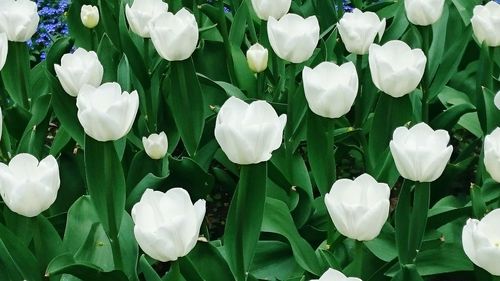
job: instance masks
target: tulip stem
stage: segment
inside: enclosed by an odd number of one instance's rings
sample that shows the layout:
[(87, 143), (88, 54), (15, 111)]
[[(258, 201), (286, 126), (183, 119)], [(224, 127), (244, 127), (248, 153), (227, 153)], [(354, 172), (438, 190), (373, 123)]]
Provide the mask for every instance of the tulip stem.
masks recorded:
[[(426, 68), (424, 75), (421, 81), (422, 101), (421, 99), (422, 109), (422, 121), (427, 123), (429, 115), (429, 86), (431, 79), (429, 69)], [(431, 35), (431, 26), (425, 26), (420, 28), (420, 32), (422, 37), (422, 49), (428, 59), (429, 54)]]
[(259, 73), (257, 73), (257, 99), (266, 99), (265, 95), (265, 73), (263, 72)]
[(354, 251), (354, 261), (355, 265), (354, 272), (354, 276), (361, 278), (363, 277), (363, 261), (364, 257), (363, 248), (363, 242), (361, 241), (356, 240), (355, 242)]
[(110, 237), (109, 242), (110, 240), (111, 247), (112, 249), (113, 261), (116, 269), (123, 269), (122, 255), (120, 246), (118, 238), (118, 235), (114, 236), (116, 237)]
[(150, 61), (149, 63), (150, 54), (149, 50), (150, 48), (149, 44), (149, 40), (148, 38), (144, 38), (143, 51), (144, 49), (144, 60), (146, 68), (148, 71), (148, 75), (149, 75), (151, 70), (150, 69)]
[[(362, 127), (362, 123), (364, 123), (362, 119), (363, 112), (362, 111), (363, 107), (362, 100), (362, 87), (360, 82), (359, 85), (358, 94), (356, 98), (355, 112), (355, 116), (354, 127), (358, 128)], [(357, 55), (356, 58), (356, 68), (359, 82), (362, 78), (362, 66), (363, 56), (361, 55)]]

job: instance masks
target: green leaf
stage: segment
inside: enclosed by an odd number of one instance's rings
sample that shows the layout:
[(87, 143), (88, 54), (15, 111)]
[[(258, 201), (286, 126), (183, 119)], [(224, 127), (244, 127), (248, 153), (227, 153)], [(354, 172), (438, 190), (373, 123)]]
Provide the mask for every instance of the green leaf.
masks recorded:
[(100, 41), (98, 46), (97, 53), (99, 60), (103, 66), (104, 72), (102, 81), (103, 83), (108, 82), (113, 82), (117, 81), (118, 65), (120, 61), (120, 53), (106, 33), (104, 34)]
[(435, 129), (441, 129), (450, 130), (457, 124), (461, 117), (468, 113), (477, 111), (476, 109), (472, 104), (468, 103), (462, 103), (464, 104), (459, 104), (452, 106), (445, 111), (441, 113), (437, 116), (431, 121), (431, 126)]
[(393, 132), (397, 127), (405, 125), (407, 122), (411, 121), (412, 111), (411, 103), (409, 97), (405, 96), (400, 98), (394, 98), (386, 94), (382, 93), (380, 97), (375, 110), (369, 139), (368, 148), (371, 169), (375, 168), (384, 162), (376, 161), (385, 159), (379, 159), (388, 148)]
[(116, 281), (129, 281), (125, 274), (121, 271), (116, 270), (107, 272), (103, 271), (100, 267), (82, 262), (78, 262), (74, 259), (72, 255), (66, 254), (57, 257), (51, 262), (47, 270), (46, 276), (50, 276), (64, 274), (69, 274), (84, 280), (103, 281), (107, 281), (111, 280)]
[(265, 232), (278, 234), (286, 238), (291, 245), (294, 257), (299, 265), (306, 270), (318, 276), (323, 273), (324, 269), (320, 267), (318, 260), (314, 251), (310, 244), (303, 238), (302, 238), (295, 225), (290, 215), (290, 212), (285, 203), (279, 200), (270, 198), (266, 198), (266, 203), (264, 213), (264, 219), (262, 223), (262, 231)]
[(6, 61), (2, 71), (0, 71), (5, 88), (10, 97), (14, 100), (15, 103), (26, 109), (30, 107), (28, 101), (30, 97), (29, 89), (30, 63), (30, 58), (27, 45), (25, 42), (13, 42), (9, 41), (8, 52)]
[(307, 147), (308, 157), (314, 179), (319, 190), (322, 195), (326, 194), (330, 189), (336, 178), (336, 170), (334, 146), (334, 120), (325, 118), (318, 116), (309, 110), (308, 114), (307, 133)]
[(46, 58), (47, 71), (53, 75), (55, 76), (56, 74), (54, 68), (54, 64), (60, 64), (60, 61), (63, 55), (70, 52), (70, 51), (73, 46), (74, 40), (70, 38), (65, 38), (63, 37), (54, 42), (54, 43), (48, 52)]
[(171, 64), (170, 84), (169, 94), (167, 100), (175, 122), (180, 133), (183, 142), (190, 156), (195, 156), (204, 128), (204, 111), (206, 108), (200, 85), (195, 70), (192, 59), (183, 61), (173, 62)]
[(46, 268), (51, 260), (62, 253), (63, 249), (62, 241), (57, 231), (51, 223), (44, 216), (40, 215), (35, 218), (35, 221), (33, 231), (33, 241), (36, 255), (40, 265), (42, 268)]
[(52, 107), (54, 110), (54, 112), (61, 124), (68, 133), (79, 145), (84, 146), (84, 131), (77, 117), (77, 111), (76, 102), (75, 98), (65, 93), (58, 81), (53, 75), (47, 72), (47, 77), (50, 82), (52, 89)]
[(241, 281), (245, 280), (246, 272), (249, 272), (250, 267), (255, 251), (255, 247), (260, 236), (260, 227), (262, 224), (264, 212), (264, 204), (266, 195), (267, 165), (266, 162), (252, 165), (246, 165), (241, 167), (240, 180), (237, 188), (230, 205), (224, 234), (224, 249), (231, 269), (237, 281)]
[(104, 229), (111, 239), (118, 237), (123, 213), (125, 209), (125, 200), (126, 186), (123, 171), (113, 142), (99, 142), (86, 135), (85, 142), (85, 159), (87, 186), (96, 210)]
[(41, 281), (42, 272), (36, 259), (25, 244), (22, 242), (7, 228), (4, 225), (0, 224), (0, 263), (1, 267), (5, 267), (8, 275), (13, 279), (10, 280), (26, 280)]
[(212, 245), (210, 243), (198, 242), (195, 248), (190, 252), (188, 256), (191, 261), (196, 265), (204, 264), (202, 266), (198, 266), (197, 270), (202, 277), (207, 281), (233, 281), (235, 280), (227, 263), (224, 259), (219, 251)]
[(141, 255), (140, 259), (139, 266), (143, 273), (146, 281), (162, 281), (162, 280), (151, 266), (144, 255)]

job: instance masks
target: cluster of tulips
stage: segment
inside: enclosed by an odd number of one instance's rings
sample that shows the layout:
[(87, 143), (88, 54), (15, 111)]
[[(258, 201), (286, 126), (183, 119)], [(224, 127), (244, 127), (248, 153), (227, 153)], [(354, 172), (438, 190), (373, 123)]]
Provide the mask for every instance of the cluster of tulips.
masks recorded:
[[(60, 84), (66, 93), (72, 97), (78, 109), (77, 117), (87, 136), (99, 142), (118, 141), (131, 131), (139, 109), (140, 99), (137, 91), (126, 92), (115, 82), (103, 82), (104, 68), (95, 52), (77, 48), (74, 52), (65, 54), (54, 69)], [(336, 26), (347, 51), (356, 56), (367, 55), (372, 82), (380, 91), (394, 98), (400, 98), (413, 92), (421, 84), (428, 60), (425, 50), (413, 48), (403, 41), (393, 40), (380, 45), (376, 44), (386, 30), (386, 21), (372, 12), (356, 9), (351, 13), (346, 13)], [(148, 189), (131, 210), (135, 237), (142, 250), (151, 257), (162, 262), (173, 261), (188, 254), (196, 246), (206, 211), (206, 201), (201, 199), (193, 204), (188, 192), (181, 188), (173, 188), (164, 193)], [(241, 165), (251, 165), (269, 161), (275, 151), (283, 145), (283, 136), (287, 121), (287, 114), (278, 114), (269, 101), (259, 100), (248, 103), (237, 97), (230, 97), (218, 110), (214, 133), (216, 141), (231, 162)], [(373, 240), (379, 235), (390, 214), (390, 188), (387, 183), (379, 182), (370, 174), (365, 173), (353, 179), (338, 179), (324, 197), (324, 203), (337, 231), (346, 237), (359, 241)], [(168, 11), (168, 4), (160, 0), (135, 0), (125, 7), (125, 12), (130, 30), (142, 38), (150, 38), (158, 54), (168, 62), (181, 61), (189, 59), (198, 46), (199, 28), (194, 15), (184, 7), (174, 14)], [(33, 217), (48, 209), (56, 199), (60, 184), (59, 166), (55, 157), (50, 155), (40, 161), (32, 154), (23, 153), (13, 156), (8, 165), (0, 163), (0, 193), (4, 202), (12, 211), (27, 217)], [(428, 118), (424, 110), (421, 122), (410, 127), (402, 126), (394, 130), (389, 148), (398, 171), (403, 178), (415, 183), (414, 189), (429, 190), (429, 184), (441, 176), (453, 153), (449, 133), (445, 130), (434, 130), (426, 123)], [(286, 62), (299, 65), (312, 57), (320, 39), (320, 24), (315, 16), (305, 18), (289, 12), (292, 0), (252, 0), (251, 4), (257, 16), (267, 23), (267, 34), (273, 53)], [(305, 66), (302, 72), (304, 94), (310, 110), (317, 115), (329, 119), (339, 118), (350, 112), (358, 97), (360, 82), (357, 66), (351, 61), (341, 64), (325, 61), (312, 68)], [(482, 220), (469, 219), (463, 229), (462, 238), (464, 251), (473, 263), (494, 275), (500, 275), (500, 260), (499, 235), (500, 209), (490, 211)], [(8, 41), (25, 42), (34, 34), (39, 20), (36, 4), (28, 0), (0, 0), (0, 71), (4, 65), (8, 54)], [(477, 44), (492, 47), (500, 46), (500, 4), (493, 1), (475, 7), (471, 21)], [(407, 19), (416, 26), (430, 26), (440, 19), (446, 0), (404, 0)], [(484, 137), (484, 167), (495, 181), (500, 182), (500, 127)], [(164, 131), (142, 137), (143, 148), (151, 159), (162, 159), (167, 155), (168, 141)], [(270, 51), (257, 42), (249, 48), (246, 54), (248, 67), (259, 76), (267, 69)], [(81, 8), (81, 22), (90, 30), (99, 25), (100, 17), (98, 7), (88, 5)], [(337, 270), (328, 269), (319, 281), (362, 280), (354, 277), (349, 278)], [(500, 111), (500, 96), (495, 101)]]

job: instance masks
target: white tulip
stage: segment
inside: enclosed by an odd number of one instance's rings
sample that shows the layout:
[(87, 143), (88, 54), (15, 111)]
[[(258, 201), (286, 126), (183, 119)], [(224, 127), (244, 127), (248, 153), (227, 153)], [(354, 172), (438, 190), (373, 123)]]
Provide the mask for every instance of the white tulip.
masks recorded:
[(320, 27), (316, 16), (312, 16), (305, 19), (298, 15), (294, 14), (288, 14), (279, 19), (269, 18), (267, 28), (269, 40), (273, 50), (280, 58), (293, 63), (301, 63), (309, 59), (312, 55), (318, 43)]
[(9, 41), (20, 42), (26, 42), (31, 38), (36, 31), (40, 19), (37, 10), (37, 6), (35, 2), (27, 0), (2, 0), (0, 3), (0, 32), (6, 33)]
[(215, 138), (228, 157), (230, 161), (241, 165), (254, 164), (269, 160), (272, 152), (281, 146), (283, 136), (283, 132), (287, 118), (285, 114), (278, 117), (277, 113), (271, 105), (264, 101), (254, 101), (250, 105), (235, 97), (231, 97), (222, 106), (217, 116), (215, 130)]
[(469, 219), (463, 229), (462, 234), (462, 242), (464, 251), (470, 260), (476, 265), (484, 269), (493, 275), (500, 276), (500, 267), (498, 266), (500, 263), (500, 209), (495, 209), (480, 220), (474, 219)]
[(125, 8), (126, 16), (128, 22), (131, 30), (138, 35), (144, 38), (150, 38), (149, 26), (149, 22), (157, 16), (168, 11), (168, 4), (160, 0), (134, 0), (132, 7), (127, 4)]
[(444, 0), (404, 0), (404, 4), (407, 17), (410, 22), (415, 25), (424, 26), (432, 25), (440, 19), (442, 14), (445, 2)]
[(354, 64), (349, 62), (339, 66), (331, 62), (324, 62), (312, 69), (306, 66), (303, 71), (303, 79), (305, 95), (310, 109), (316, 114), (328, 118), (338, 118), (349, 112), (356, 98), (358, 90), (358, 76)]
[(341, 272), (331, 268), (330, 268), (318, 279), (313, 279), (309, 281), (362, 281), (361, 279), (354, 277), (347, 277)]
[(405, 42), (397, 40), (392, 40), (381, 46), (376, 44), (372, 44), (369, 49), (369, 64), (374, 84), (378, 89), (395, 98), (401, 97), (415, 90), (423, 76), (427, 59), (421, 49), (411, 49)]
[(494, 47), (500, 46), (500, 4), (494, 1), (490, 1), (485, 5), (478, 5), (474, 7), (473, 12), (473, 16), (471, 20), (472, 25), (474, 33), (477, 39), (481, 45), (484, 41), (487, 46)]
[(325, 195), (325, 203), (329, 214), (337, 230), (344, 236), (360, 241), (365, 241), (372, 240), (378, 236), (382, 228), (388, 217), (390, 204), (390, 189), (388, 185), (384, 183), (378, 183), (373, 177), (368, 174), (363, 174), (353, 180), (347, 179), (337, 180), (333, 185), (330, 192)]
[(117, 140), (125, 136), (131, 129), (135, 119), (138, 110), (139, 102), (137, 91), (129, 92), (122, 92), (120, 85), (117, 83), (106, 83), (96, 88), (89, 85), (84, 85), (78, 94), (76, 104), (78, 108), (77, 116), (86, 134), (98, 141), (112, 141)]
[(169, 61), (178, 61), (185, 60), (190, 57), (196, 48), (199, 36), (197, 23), (194, 15), (184, 8), (175, 14), (175, 15), (169, 12), (163, 13), (151, 20), (148, 27), (153, 44), (160, 56)]
[(91, 29), (97, 26), (99, 22), (100, 17), (99, 16), (99, 11), (97, 6), (87, 5), (83, 5), (81, 8), (81, 15), (80, 13), (81, 20), (84, 26), (90, 29)]
[(135, 224), (134, 231), (135, 237), (139, 245), (144, 252), (153, 258), (162, 262), (173, 261), (188, 254), (193, 249), (197, 242), (199, 236), (200, 228), (204, 218), (206, 210), (206, 201), (201, 199), (193, 204), (187, 191), (181, 188), (173, 188), (164, 193), (147, 189), (139, 202), (134, 205), (131, 212), (133, 220)]
[(253, 45), (248, 49), (246, 54), (249, 67), (253, 72), (258, 73), (259, 73), (263, 71), (267, 68), (268, 62), (268, 50), (258, 43), (257, 43)]
[(60, 65), (56, 64), (54, 66), (55, 71), (60, 82), (65, 92), (74, 97), (76, 97), (83, 86), (86, 85), (97, 87), (101, 84), (103, 76), (103, 67), (94, 51), (87, 51), (79, 47), (73, 54), (66, 54), (62, 56), (61, 63)]
[(494, 103), (498, 110), (499, 109), (500, 111), (500, 91), (498, 91), (495, 96), (494, 99)]
[(8, 208), (14, 212), (27, 217), (33, 217), (48, 209), (55, 201), (60, 184), (59, 171), (58, 163), (54, 157), (50, 155), (39, 162), (35, 156), (25, 153), (21, 153), (12, 158), (8, 165), (0, 162), (0, 192), (3, 199)]
[(453, 147), (448, 145), (450, 137), (447, 131), (443, 130), (434, 130), (425, 123), (418, 123), (410, 129), (403, 126), (396, 128), (393, 134), (393, 138), (390, 142), (390, 150), (393, 156), (397, 168), (402, 177), (413, 181), (424, 182), (432, 182), (441, 176), (452, 154)]
[(6, 33), (4, 33), (0, 32), (0, 72), (4, 66), (6, 62), (8, 51), (8, 41)]
[(160, 134), (152, 134), (148, 137), (143, 137), (142, 140), (143, 145), (148, 156), (153, 159), (157, 160), (162, 158), (166, 155), (168, 147), (168, 141), (165, 132), (161, 132)]
[(485, 137), (484, 142), (484, 162), (485, 168), (491, 176), (494, 181), (500, 182), (500, 128), (496, 128), (495, 130)]
[(355, 8), (352, 13), (345, 13), (338, 23), (337, 25), (340, 36), (347, 50), (351, 53), (360, 55), (367, 54), (370, 46), (378, 35), (379, 39), (383, 36), (385, 30), (386, 24), (385, 18), (381, 20), (379, 19), (378, 15), (372, 12), (363, 12), (356, 8)]
[(251, 3), (254, 10), (258, 17), (263, 20), (267, 21), (269, 17), (276, 18), (274, 19), (279, 19), (289, 12), (291, 4), (291, 0), (252, 0)]

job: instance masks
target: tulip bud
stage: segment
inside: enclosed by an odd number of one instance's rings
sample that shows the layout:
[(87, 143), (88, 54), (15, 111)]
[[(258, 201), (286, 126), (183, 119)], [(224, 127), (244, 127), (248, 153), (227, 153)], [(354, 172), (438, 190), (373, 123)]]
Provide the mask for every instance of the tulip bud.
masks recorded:
[(496, 128), (495, 130), (485, 137), (484, 142), (484, 162), (485, 168), (491, 176), (496, 182), (500, 182), (500, 145), (499, 147), (500, 141), (500, 128)]
[(496, 276), (500, 276), (500, 267), (498, 266), (500, 263), (500, 241), (499, 237), (500, 229), (500, 209), (495, 209), (489, 213), (480, 220), (474, 219), (469, 219), (463, 229), (462, 234), (462, 241), (464, 252), (473, 263), (487, 271), (491, 274)]
[(415, 25), (423, 26), (427, 26), (433, 24), (439, 20), (442, 14), (445, 2), (444, 0), (404, 0), (404, 4), (407, 17), (410, 22)]
[(16, 155), (9, 163), (8, 166), (0, 162), (0, 193), (7, 207), (14, 212), (27, 217), (33, 217), (48, 209), (55, 202), (60, 184), (59, 171), (58, 163), (54, 157), (50, 155), (39, 162), (35, 157), (29, 154), (24, 153)]
[(368, 174), (364, 174), (353, 180), (345, 179), (337, 180), (333, 185), (330, 192), (325, 195), (325, 203), (329, 214), (337, 230), (344, 236), (361, 241), (365, 241), (372, 240), (378, 236), (382, 228), (388, 217), (390, 204), (389, 200), (390, 194), (390, 189), (388, 185), (384, 183), (378, 183), (373, 177)]
[(274, 19), (279, 19), (289, 12), (291, 4), (291, 0), (252, 0), (251, 3), (254, 10), (258, 17), (263, 20), (267, 21), (269, 17), (276, 18)]
[(341, 272), (330, 268), (319, 278), (321, 279), (313, 279), (309, 281), (362, 281), (361, 279), (354, 277), (347, 277)]
[(312, 55), (318, 43), (320, 27), (316, 16), (312, 16), (305, 19), (298, 15), (294, 14), (288, 14), (277, 20), (274, 18), (269, 18), (267, 28), (269, 40), (273, 50), (280, 58), (293, 63), (301, 63), (309, 59)]
[(338, 118), (349, 112), (355, 100), (358, 89), (358, 76), (354, 64), (349, 62), (339, 66), (331, 62), (324, 62), (312, 69), (306, 66), (303, 71), (303, 79), (305, 95), (310, 109), (316, 114), (328, 118)]
[(390, 142), (390, 150), (393, 156), (397, 168), (402, 177), (413, 181), (424, 182), (432, 182), (441, 176), (452, 154), (453, 147), (448, 145), (450, 137), (447, 131), (443, 130), (434, 130), (425, 123), (419, 123), (410, 129), (403, 127), (397, 127), (393, 134), (393, 138)]
[(103, 67), (94, 51), (87, 51), (79, 47), (73, 54), (66, 54), (62, 56), (61, 65), (55, 64), (54, 68), (58, 78), (65, 92), (74, 97), (76, 97), (83, 86), (86, 85), (97, 87), (101, 84), (103, 76)]
[(168, 147), (168, 142), (166, 134), (163, 132), (159, 133), (161, 134), (151, 134), (148, 138), (144, 137), (142, 138), (142, 142), (146, 152), (150, 158), (157, 160), (162, 158), (166, 155)]
[(481, 45), (484, 41), (487, 46), (491, 47), (495, 47), (500, 46), (500, 33), (498, 28), (499, 24), (500, 12), (500, 4), (494, 1), (490, 1), (485, 5), (478, 5), (474, 7), (473, 12), (473, 16), (471, 20), (472, 25), (474, 33), (476, 37)]
[(246, 54), (249, 67), (253, 72), (258, 73), (262, 72), (263, 71), (267, 68), (268, 60), (268, 50), (258, 43), (257, 43), (253, 45), (248, 49)]
[(125, 136), (130, 130), (133, 124), (138, 110), (139, 102), (137, 91), (122, 93), (119, 83), (106, 83), (96, 88), (89, 85), (84, 85), (78, 94), (76, 104), (78, 109), (77, 116), (86, 134), (98, 141), (112, 141), (117, 140)]
[(125, 8), (126, 16), (128, 22), (131, 30), (138, 35), (144, 38), (150, 38), (149, 26), (149, 22), (157, 16), (168, 11), (168, 4), (160, 0), (134, 0), (134, 1), (131, 7), (127, 4)]
[(0, 72), (4, 66), (6, 62), (8, 51), (8, 41), (6, 33), (4, 33), (0, 32)]
[(380, 20), (376, 13), (370, 12), (363, 12), (356, 8), (355, 8), (352, 13), (345, 13), (338, 23), (337, 26), (342, 40), (347, 50), (351, 53), (360, 55), (367, 54), (370, 46), (374, 41), (378, 34), (379, 39), (383, 36), (386, 25), (386, 20), (384, 19)]
[(0, 33), (6, 33), (9, 41), (18, 42), (26, 42), (31, 38), (36, 31), (40, 19), (37, 10), (37, 3), (27, 0), (2, 0), (0, 3)]
[(97, 6), (87, 5), (83, 5), (81, 9), (81, 20), (84, 26), (90, 29), (96, 27), (99, 22), (99, 11)]
[(217, 116), (215, 128), (215, 138), (228, 157), (230, 161), (241, 165), (254, 164), (269, 160), (272, 152), (281, 146), (283, 136), (283, 132), (287, 118), (285, 114), (278, 117), (277, 113), (271, 105), (264, 101), (254, 101), (250, 105), (235, 97), (230, 97), (222, 106)]
[(369, 64), (372, 77), (374, 83), (377, 88), (395, 98), (401, 97), (415, 90), (423, 76), (427, 59), (421, 49), (411, 49), (405, 42), (397, 40), (392, 40), (381, 46), (376, 44), (372, 44), (369, 49)]
[(153, 258), (162, 262), (173, 261), (188, 254), (193, 249), (197, 242), (199, 236), (200, 228), (204, 218), (206, 210), (206, 204), (205, 200), (200, 199), (193, 205), (190, 197), (187, 191), (181, 188), (173, 188), (164, 193), (147, 189), (144, 193), (140, 201), (134, 205), (131, 212), (132, 218), (135, 224), (134, 231), (135, 237), (139, 245), (144, 252)]
[(499, 109), (500, 111), (500, 91), (498, 92), (497, 92), (494, 98), (494, 103), (498, 110)]
[(196, 48), (199, 36), (197, 23), (194, 15), (184, 8), (183, 8), (175, 14), (175, 15), (169, 12), (161, 14), (149, 22), (149, 30), (152, 42), (158, 53), (165, 59), (169, 61), (181, 61), (190, 57)]

